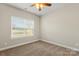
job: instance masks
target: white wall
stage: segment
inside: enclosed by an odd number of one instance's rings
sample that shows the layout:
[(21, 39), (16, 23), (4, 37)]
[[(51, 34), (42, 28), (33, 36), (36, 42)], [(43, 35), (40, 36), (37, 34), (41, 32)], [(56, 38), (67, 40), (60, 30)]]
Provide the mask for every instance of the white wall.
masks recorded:
[[(11, 7), (4, 4), (0, 4), (0, 50), (14, 46), (20, 45), (26, 43), (31, 42), (37, 40), (38, 40), (39, 36), (39, 17), (24, 11)], [(30, 37), (26, 38), (28, 37), (16, 39), (11, 39), (11, 16), (15, 16), (22, 17), (26, 19), (33, 20), (34, 18), (35, 22), (35, 36), (34, 37)]]
[(52, 12), (50, 12), (50, 13), (43, 16), (42, 15), (41, 22), (41, 32), (42, 40), (43, 40), (56, 43), (62, 45), (66, 46), (67, 47), (72, 47), (70, 48), (78, 49), (79, 51), (79, 6), (78, 5), (76, 6), (72, 5), (74, 6), (68, 6), (62, 7), (57, 9)]

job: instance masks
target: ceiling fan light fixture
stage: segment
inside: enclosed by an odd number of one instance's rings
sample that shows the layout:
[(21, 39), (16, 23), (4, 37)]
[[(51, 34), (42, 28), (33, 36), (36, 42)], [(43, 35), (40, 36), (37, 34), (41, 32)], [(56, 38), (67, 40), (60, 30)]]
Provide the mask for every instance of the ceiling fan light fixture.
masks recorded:
[(49, 3), (35, 3), (31, 5), (34, 7), (36, 7), (40, 12), (44, 7), (51, 6), (51, 4)]

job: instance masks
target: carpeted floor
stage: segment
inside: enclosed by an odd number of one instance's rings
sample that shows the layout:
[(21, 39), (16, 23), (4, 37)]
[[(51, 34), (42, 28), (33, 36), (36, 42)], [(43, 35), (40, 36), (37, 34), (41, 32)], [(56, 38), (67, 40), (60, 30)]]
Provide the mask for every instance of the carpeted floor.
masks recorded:
[(0, 52), (0, 55), (3, 56), (78, 56), (79, 54), (79, 52), (74, 51), (70, 49), (68, 49), (61, 47), (51, 44), (41, 41), (36, 41), (38, 42), (35, 42), (28, 44), (17, 47), (3, 51)]

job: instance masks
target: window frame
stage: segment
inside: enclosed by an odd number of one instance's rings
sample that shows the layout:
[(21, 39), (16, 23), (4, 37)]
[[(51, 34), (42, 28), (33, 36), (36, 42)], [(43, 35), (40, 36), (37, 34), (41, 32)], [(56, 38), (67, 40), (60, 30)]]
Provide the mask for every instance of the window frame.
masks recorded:
[[(22, 17), (16, 16), (11, 16), (11, 39), (25, 38), (34, 37), (35, 35), (35, 30), (34, 32), (35, 28), (34, 25), (36, 24), (34, 24), (35, 23), (34, 19), (26, 19)], [(15, 17), (22, 19), (21, 20), (23, 19), (25, 22), (25, 20), (32, 21), (33, 23), (32, 35), (33, 34), (34, 35), (30, 36), (25, 35), (27, 36), (23, 36), (19, 37), (21, 36), (17, 37), (12, 37), (12, 27), (13, 29), (12, 22), (12, 18)]]

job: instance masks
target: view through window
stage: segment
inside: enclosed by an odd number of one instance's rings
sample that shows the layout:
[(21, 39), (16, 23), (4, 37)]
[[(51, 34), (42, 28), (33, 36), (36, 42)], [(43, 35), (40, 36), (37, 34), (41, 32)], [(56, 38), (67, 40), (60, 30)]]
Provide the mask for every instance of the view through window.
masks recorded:
[(18, 17), (12, 16), (11, 19), (11, 38), (26, 37), (29, 36), (33, 36), (34, 30), (34, 21), (33, 20), (29, 20)]

